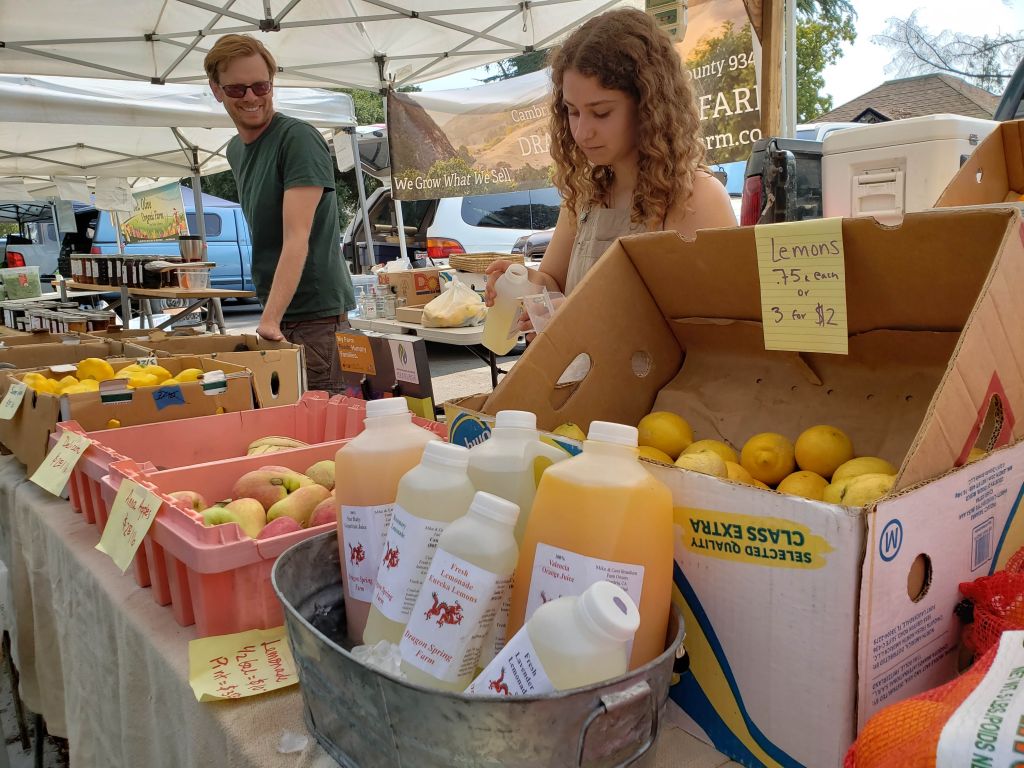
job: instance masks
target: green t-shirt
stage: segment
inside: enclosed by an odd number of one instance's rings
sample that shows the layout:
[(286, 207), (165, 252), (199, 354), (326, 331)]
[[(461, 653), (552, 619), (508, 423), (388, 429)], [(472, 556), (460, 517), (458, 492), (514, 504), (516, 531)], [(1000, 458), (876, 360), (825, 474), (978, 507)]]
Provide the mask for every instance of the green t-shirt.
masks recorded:
[(336, 316), (355, 307), (354, 293), (348, 268), (341, 256), (339, 223), (332, 162), (327, 143), (316, 129), (300, 120), (276, 112), (266, 130), (252, 143), (244, 144), (239, 136), (232, 137), (227, 148), (227, 158), (235, 178), (241, 204), (252, 234), (252, 277), (260, 302), (266, 303), (278, 263), (283, 241), (283, 198), (285, 190), (296, 187), (321, 186), (324, 191), (314, 215), (310, 233), (308, 255), (298, 287), (283, 317), (286, 322)]

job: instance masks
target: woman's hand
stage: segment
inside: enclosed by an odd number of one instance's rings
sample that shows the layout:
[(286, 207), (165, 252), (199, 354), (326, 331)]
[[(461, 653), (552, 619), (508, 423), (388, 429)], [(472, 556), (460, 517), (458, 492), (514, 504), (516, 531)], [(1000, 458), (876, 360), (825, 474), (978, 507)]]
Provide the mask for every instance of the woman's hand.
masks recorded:
[(485, 271), (487, 278), (487, 284), (485, 290), (484, 300), (487, 307), (493, 306), (496, 296), (495, 284), (498, 278), (512, 265), (512, 261), (505, 259), (497, 259), (488, 266)]

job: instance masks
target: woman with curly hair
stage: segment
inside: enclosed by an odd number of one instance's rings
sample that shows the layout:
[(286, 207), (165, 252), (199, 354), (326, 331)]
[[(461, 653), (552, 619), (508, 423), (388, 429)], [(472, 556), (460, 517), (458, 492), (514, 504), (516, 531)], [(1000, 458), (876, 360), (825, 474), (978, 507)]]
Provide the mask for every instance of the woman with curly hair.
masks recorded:
[[(615, 239), (626, 234), (672, 229), (690, 238), (699, 229), (737, 225), (726, 188), (706, 170), (694, 93), (671, 40), (646, 13), (633, 9), (620, 9), (597, 16), (578, 28), (552, 56), (551, 154), (555, 164), (554, 181), (564, 201), (540, 270), (530, 270), (532, 282), (568, 295)], [(488, 267), (488, 304), (493, 303), (493, 283), (511, 262), (500, 260)]]

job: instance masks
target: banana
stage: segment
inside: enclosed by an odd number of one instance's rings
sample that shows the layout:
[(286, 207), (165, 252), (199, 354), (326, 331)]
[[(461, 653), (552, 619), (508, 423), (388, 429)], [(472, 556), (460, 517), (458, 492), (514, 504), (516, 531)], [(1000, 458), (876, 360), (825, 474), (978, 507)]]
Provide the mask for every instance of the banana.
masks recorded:
[(287, 437), (279, 436), (268, 436), (254, 441), (248, 446), (247, 455), (259, 455), (308, 446), (308, 444), (302, 441)]

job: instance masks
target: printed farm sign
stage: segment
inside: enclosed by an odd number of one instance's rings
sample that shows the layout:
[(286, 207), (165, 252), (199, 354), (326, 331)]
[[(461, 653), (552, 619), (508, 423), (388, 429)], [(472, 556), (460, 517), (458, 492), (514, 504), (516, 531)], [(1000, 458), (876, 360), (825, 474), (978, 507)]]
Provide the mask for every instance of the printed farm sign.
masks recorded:
[(175, 182), (167, 185), (133, 193), (134, 209), (130, 216), (122, 220), (121, 227), (124, 239), (127, 244), (142, 242), (176, 240), (178, 236), (189, 234), (180, 184)]

